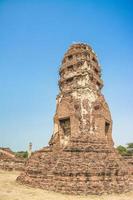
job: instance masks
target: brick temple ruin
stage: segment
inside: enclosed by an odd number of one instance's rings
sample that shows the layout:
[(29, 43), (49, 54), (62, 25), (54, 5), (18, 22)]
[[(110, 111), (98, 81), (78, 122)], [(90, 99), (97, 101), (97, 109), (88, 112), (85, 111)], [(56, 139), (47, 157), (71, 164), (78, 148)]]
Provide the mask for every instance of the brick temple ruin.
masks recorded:
[(130, 190), (132, 186), (132, 182), (130, 178), (130, 167), (118, 153), (113, 146), (112, 133), (112, 120), (108, 105), (106, 102), (101, 90), (103, 86), (103, 82), (101, 78), (101, 70), (96, 55), (89, 45), (82, 43), (77, 44), (73, 44), (65, 54), (59, 71), (60, 78), (59, 83), (60, 92), (57, 98), (56, 112), (54, 118), (54, 131), (48, 146), (34, 153), (27, 162), (25, 170), (17, 179), (19, 182), (48, 190), (64, 193), (73, 194), (96, 194), (118, 192), (124, 192)]
[(26, 159), (25, 159), (21, 157), (16, 156), (14, 152), (9, 148), (4, 148), (0, 147), (0, 169), (4, 170), (13, 171), (13, 170), (22, 171), (24, 170), (25, 166)]

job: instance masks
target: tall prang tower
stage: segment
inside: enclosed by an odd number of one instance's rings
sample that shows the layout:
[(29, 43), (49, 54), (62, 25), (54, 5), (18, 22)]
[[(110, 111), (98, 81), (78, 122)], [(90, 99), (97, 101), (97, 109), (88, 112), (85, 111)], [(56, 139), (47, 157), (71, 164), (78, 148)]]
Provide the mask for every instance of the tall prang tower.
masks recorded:
[(130, 178), (130, 170), (128, 165), (117, 152), (113, 146), (112, 133), (112, 120), (109, 108), (101, 92), (103, 86), (103, 82), (101, 78), (101, 70), (96, 55), (89, 45), (82, 43), (78, 43), (71, 46), (65, 54), (59, 71), (60, 76), (59, 83), (60, 92), (56, 100), (57, 101), (56, 110), (54, 118), (54, 130), (48, 146), (32, 154), (32, 156), (27, 161), (25, 170), (17, 179), (20, 183), (28, 184), (34, 187), (39, 187), (45, 189), (64, 193), (75, 194), (96, 194), (116, 192), (122, 192), (130, 190), (132, 186), (132, 181)]
[(91, 141), (96, 139), (111, 145), (113, 144), (112, 137), (112, 122), (110, 112), (107, 104), (104, 99), (104, 96), (100, 93), (103, 86), (103, 82), (101, 78), (101, 70), (96, 56), (94, 52), (89, 45), (82, 44), (75, 44), (70, 47), (67, 52), (64, 56), (60, 70), (60, 78), (59, 83), (60, 93), (57, 97), (57, 106), (56, 113), (54, 119), (54, 133), (50, 144), (55, 144), (59, 142), (60, 146), (65, 147), (72, 138), (77, 138), (81, 139), (86, 138), (90, 138)]

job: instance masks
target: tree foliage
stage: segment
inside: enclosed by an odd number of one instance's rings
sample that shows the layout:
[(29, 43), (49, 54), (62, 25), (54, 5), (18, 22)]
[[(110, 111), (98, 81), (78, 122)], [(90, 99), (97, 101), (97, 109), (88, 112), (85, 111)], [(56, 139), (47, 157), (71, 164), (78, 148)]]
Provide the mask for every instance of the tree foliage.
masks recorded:
[(20, 151), (15, 153), (17, 157), (26, 158), (28, 158), (28, 152), (26, 151)]
[(133, 143), (128, 143), (127, 145), (127, 149), (128, 153), (133, 155)]
[(127, 153), (127, 151), (126, 147), (125, 147), (121, 145), (120, 144), (117, 148), (118, 152), (122, 155), (126, 155)]
[(120, 144), (117, 148), (118, 152), (122, 155), (128, 155), (126, 156), (133, 155), (133, 143), (128, 143), (126, 147), (121, 145)]

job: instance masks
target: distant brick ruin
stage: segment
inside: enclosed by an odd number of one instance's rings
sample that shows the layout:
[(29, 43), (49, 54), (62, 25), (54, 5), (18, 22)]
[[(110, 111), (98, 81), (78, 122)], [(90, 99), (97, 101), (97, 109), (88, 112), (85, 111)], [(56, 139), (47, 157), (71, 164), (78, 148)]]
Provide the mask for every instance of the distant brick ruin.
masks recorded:
[(14, 152), (12, 152), (10, 148), (4, 148), (0, 147), (0, 169), (5, 170), (11, 171), (14, 170), (23, 171), (25, 167), (25, 165), (26, 159), (21, 158), (16, 156)]
[(101, 78), (101, 70), (96, 55), (90, 46), (86, 44), (81, 43), (77, 44), (73, 44), (65, 54), (59, 71), (60, 77), (59, 84), (60, 92), (57, 98), (56, 112), (54, 118), (54, 131), (48, 146), (34, 153), (27, 162), (25, 171), (17, 178), (19, 182), (44, 189), (63, 193), (74, 194), (97, 194), (117, 192), (124, 192), (130, 190), (132, 186), (132, 182), (130, 177), (130, 167), (118, 153), (113, 146), (112, 133), (112, 120), (108, 105), (105, 100), (101, 92), (103, 86), (103, 82)]

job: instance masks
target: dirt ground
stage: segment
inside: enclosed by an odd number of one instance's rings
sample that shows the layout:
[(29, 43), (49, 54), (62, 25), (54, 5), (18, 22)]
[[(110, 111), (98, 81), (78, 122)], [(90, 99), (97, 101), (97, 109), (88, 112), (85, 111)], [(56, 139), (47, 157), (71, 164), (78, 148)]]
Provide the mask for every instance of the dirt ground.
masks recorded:
[(10, 172), (0, 171), (0, 200), (133, 200), (133, 192), (128, 193), (119, 195), (114, 194), (110, 195), (94, 196), (88, 195), (90, 196), (81, 196), (65, 195), (57, 193), (46, 191), (40, 189), (36, 189), (32, 188), (16, 183), (16, 177), (20, 174), (17, 172)]

